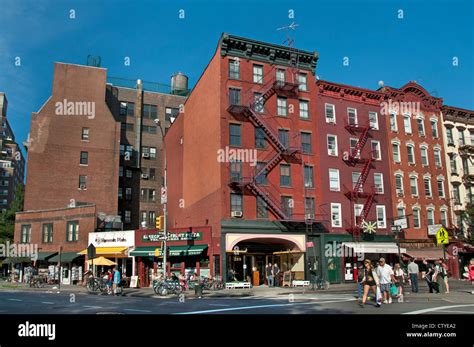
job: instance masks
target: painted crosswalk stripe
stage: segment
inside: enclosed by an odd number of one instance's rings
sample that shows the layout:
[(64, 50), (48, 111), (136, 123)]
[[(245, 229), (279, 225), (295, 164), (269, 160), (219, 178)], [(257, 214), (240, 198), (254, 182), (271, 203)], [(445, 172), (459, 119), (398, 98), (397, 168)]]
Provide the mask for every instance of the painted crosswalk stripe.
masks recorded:
[(137, 312), (143, 312), (148, 313), (153, 311), (148, 310), (132, 309), (124, 309), (124, 311)]
[(40, 303), (47, 304), (54, 304), (54, 302), (50, 302), (44, 301), (46, 302), (42, 302)]
[(455, 308), (468, 307), (474, 307), (474, 304), (465, 304), (463, 305), (458, 305), (442, 306), (431, 308), (419, 310), (408, 312), (402, 313), (405, 314), (410, 315), (421, 314), (439, 311), (443, 311), (447, 309)]
[(10, 301), (22, 302), (24, 300), (18, 299), (7, 299)]
[(84, 305), (86, 306), (82, 306), (86, 308), (96, 309), (100, 309), (103, 307), (99, 306), (92, 306)]

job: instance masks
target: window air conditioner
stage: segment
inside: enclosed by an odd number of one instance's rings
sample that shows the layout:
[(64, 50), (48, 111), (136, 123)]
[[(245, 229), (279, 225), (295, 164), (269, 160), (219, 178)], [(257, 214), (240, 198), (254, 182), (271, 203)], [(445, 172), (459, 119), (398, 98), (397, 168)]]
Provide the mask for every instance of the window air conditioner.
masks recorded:
[(237, 218), (241, 218), (243, 215), (242, 211), (232, 211), (231, 213), (231, 217)]

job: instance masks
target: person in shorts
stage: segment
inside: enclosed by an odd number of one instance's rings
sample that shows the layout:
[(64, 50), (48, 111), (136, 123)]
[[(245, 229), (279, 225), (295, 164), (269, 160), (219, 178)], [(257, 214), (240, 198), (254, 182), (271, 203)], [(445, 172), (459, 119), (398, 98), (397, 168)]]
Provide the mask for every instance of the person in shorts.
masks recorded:
[(398, 290), (398, 294), (397, 297), (402, 297), (403, 295), (403, 285), (405, 281), (405, 275), (403, 269), (402, 270), (399, 263), (396, 263), (394, 266), (394, 274), (396, 281), (396, 283), (395, 284)]
[(380, 285), (380, 289), (382, 293), (383, 299), (384, 304), (392, 304), (391, 291), (391, 287), (392, 283), (396, 283), (396, 281), (392, 267), (386, 263), (384, 258), (379, 258), (379, 265), (376, 270), (377, 276), (379, 277)]

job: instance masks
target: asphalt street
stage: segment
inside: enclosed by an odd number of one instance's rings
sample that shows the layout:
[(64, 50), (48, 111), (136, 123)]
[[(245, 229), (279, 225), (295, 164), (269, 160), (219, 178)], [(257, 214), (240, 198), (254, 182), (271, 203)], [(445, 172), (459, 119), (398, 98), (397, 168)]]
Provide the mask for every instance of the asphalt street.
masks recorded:
[(84, 293), (72, 293), (52, 291), (34, 291), (0, 290), (0, 314), (139, 314), (355, 314), (474, 314), (474, 295), (467, 294), (461, 295), (433, 295), (429, 297), (424, 296), (419, 298), (415, 294), (407, 295), (403, 303), (395, 302), (377, 309), (371, 301), (363, 308), (359, 307), (357, 299), (351, 294), (323, 293), (231, 297), (205, 297), (201, 299), (191, 296), (170, 296), (165, 298), (157, 296), (145, 297), (138, 297), (95, 295)]

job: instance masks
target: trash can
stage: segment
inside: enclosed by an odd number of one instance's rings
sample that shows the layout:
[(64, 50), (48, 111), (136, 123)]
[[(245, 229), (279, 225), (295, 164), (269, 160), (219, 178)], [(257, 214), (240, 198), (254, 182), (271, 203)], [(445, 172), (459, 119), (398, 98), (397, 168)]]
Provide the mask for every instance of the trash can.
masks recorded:
[(195, 293), (196, 296), (200, 298), (202, 298), (203, 290), (203, 285), (200, 283), (196, 283), (194, 287)]

